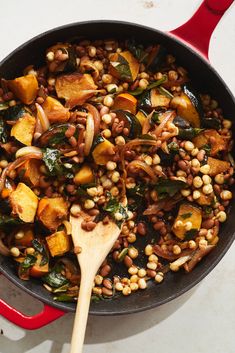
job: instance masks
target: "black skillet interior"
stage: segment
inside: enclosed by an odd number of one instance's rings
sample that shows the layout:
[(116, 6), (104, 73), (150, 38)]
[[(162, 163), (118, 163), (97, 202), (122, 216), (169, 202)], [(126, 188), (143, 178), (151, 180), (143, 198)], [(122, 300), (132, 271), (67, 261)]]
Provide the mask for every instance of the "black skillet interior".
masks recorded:
[[(56, 42), (84, 38), (96, 39), (109, 38), (118, 38), (122, 39), (133, 38), (142, 43), (161, 43), (167, 48), (169, 52), (176, 56), (178, 62), (189, 71), (192, 83), (200, 92), (207, 92), (218, 101), (224, 112), (225, 117), (232, 119), (235, 115), (235, 102), (229, 90), (222, 80), (209, 64), (193, 51), (180, 42), (165, 34), (156, 30), (134, 24), (111, 21), (93, 21), (87, 22), (71, 24), (46, 32), (31, 40), (17, 49), (4, 60), (0, 65), (0, 76), (9, 79), (22, 74), (22, 70), (28, 65), (33, 64), (37, 67), (43, 63), (45, 49)], [(234, 240), (235, 222), (231, 215), (235, 212), (235, 203), (233, 202), (228, 220), (221, 230), (219, 243), (215, 250), (208, 255), (189, 275), (183, 272), (173, 273), (169, 273), (164, 281), (160, 285), (150, 284), (147, 290), (138, 292), (128, 297), (120, 297), (91, 303), (90, 314), (103, 315), (115, 315), (131, 313), (141, 311), (155, 307), (167, 302), (186, 292), (200, 281), (211, 271), (224, 255)], [(14, 265), (10, 259), (0, 256), (0, 271), (4, 274), (18, 286), (39, 299), (48, 304), (67, 311), (75, 311), (75, 305), (70, 303), (60, 303), (54, 301), (49, 293), (40, 283), (35, 280), (29, 281), (22, 281), (17, 277)]]

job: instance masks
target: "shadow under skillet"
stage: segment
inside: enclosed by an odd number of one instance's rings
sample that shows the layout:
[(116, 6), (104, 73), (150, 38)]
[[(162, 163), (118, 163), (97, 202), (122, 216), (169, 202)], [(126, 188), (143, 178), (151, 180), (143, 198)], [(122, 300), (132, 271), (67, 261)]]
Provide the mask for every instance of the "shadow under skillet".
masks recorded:
[[(96, 344), (116, 341), (130, 337), (147, 330), (163, 321), (180, 309), (191, 297), (195, 292), (197, 287), (194, 288), (172, 301), (154, 309), (143, 312), (130, 315), (116, 316), (89, 316), (85, 344)], [(63, 346), (70, 343), (74, 317), (74, 313), (66, 313), (63, 317), (40, 329), (32, 331), (24, 330), (24, 336), (20, 339), (16, 341), (10, 338), (12, 332), (4, 332), (0, 337), (0, 352), (5, 353), (17, 352), (18, 353), (24, 353), (48, 340), (52, 341), (51, 349), (47, 352), (54, 353), (59, 353), (64, 352)], [(35, 307), (39, 307), (40, 303), (35, 299), (27, 295), (27, 300), (25, 300), (25, 293), (20, 289), (11, 284), (7, 289), (7, 293), (9, 298), (8, 303), (14, 300), (15, 306), (23, 312), (27, 311), (27, 314), (35, 313)], [(3, 278), (3, 282), (0, 288), (2, 289), (3, 283), (8, 286), (9, 281)], [(34, 309), (29, 310), (30, 306)], [(119, 305), (117, 300), (116, 305)]]

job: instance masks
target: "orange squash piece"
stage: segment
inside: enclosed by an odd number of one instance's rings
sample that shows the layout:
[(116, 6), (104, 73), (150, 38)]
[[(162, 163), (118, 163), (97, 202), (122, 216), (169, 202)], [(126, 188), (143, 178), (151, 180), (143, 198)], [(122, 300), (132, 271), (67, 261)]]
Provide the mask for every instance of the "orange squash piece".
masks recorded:
[[(191, 222), (192, 226), (191, 230), (192, 229), (199, 230), (201, 226), (202, 218), (202, 213), (201, 209), (192, 205), (188, 203), (185, 203), (180, 206), (177, 217), (173, 225), (172, 230), (176, 236), (177, 237), (182, 240), (184, 240), (184, 239), (187, 234), (187, 230), (185, 229), (185, 225), (187, 222)], [(179, 226), (177, 221), (181, 221)]]
[(110, 60), (110, 65), (109, 70), (111, 74), (115, 77), (119, 79), (122, 79), (128, 82), (133, 82), (137, 78), (139, 71), (140, 65), (137, 59), (133, 56), (131, 52), (127, 51), (123, 51), (125, 52), (117, 53), (111, 55)]
[(178, 115), (186, 120), (194, 127), (199, 128), (200, 126), (200, 118), (198, 113), (195, 107), (192, 103), (190, 99), (185, 93), (182, 93), (178, 96), (176, 96), (171, 100), (170, 105), (171, 107), (176, 109)]
[(54, 198), (42, 198), (39, 202), (38, 208), (37, 211), (37, 215), (38, 219), (42, 222), (44, 226), (51, 230), (56, 230), (66, 217), (68, 212), (68, 205), (66, 201), (61, 197), (58, 197)]
[(96, 92), (97, 86), (94, 82), (93, 77), (89, 74), (82, 74), (75, 72), (75, 73), (64, 75), (59, 76), (56, 80), (55, 88), (59, 98), (64, 98), (66, 101), (66, 107), (72, 108), (77, 105), (81, 105), (86, 102), (86, 100), (92, 97)]
[(58, 231), (46, 237), (46, 241), (51, 255), (53, 257), (57, 256), (61, 256), (68, 252), (70, 250), (71, 246), (71, 239), (69, 235), (67, 235), (65, 231)]
[(42, 106), (46, 115), (48, 119), (51, 123), (61, 122), (66, 122), (70, 118), (70, 114), (68, 109), (63, 106), (58, 100), (52, 97), (48, 96), (45, 100)]
[(92, 183), (94, 180), (94, 175), (92, 169), (87, 165), (83, 165), (81, 169), (77, 172), (74, 178), (74, 182), (76, 185), (80, 185)]
[(40, 171), (40, 167), (42, 164), (42, 162), (38, 160), (34, 159), (30, 159), (26, 161), (17, 169), (17, 170), (20, 175), (21, 175), (21, 179), (27, 183), (28, 184), (34, 186), (34, 187), (39, 185), (40, 177), (42, 175)]
[(36, 120), (35, 117), (27, 113), (25, 113), (22, 117), (17, 120), (15, 124), (12, 126), (11, 131), (11, 136), (12, 136), (17, 140), (23, 144), (27, 146), (31, 146), (34, 134), (36, 124)]
[(29, 273), (30, 276), (33, 277), (37, 278), (41, 277), (49, 272), (49, 263), (44, 264), (46, 265), (40, 266), (40, 264), (42, 259), (42, 255), (38, 253), (36, 263), (30, 268)]
[(136, 114), (137, 100), (135, 97), (128, 93), (124, 93), (117, 95), (114, 101), (114, 104), (112, 108), (114, 110), (122, 109), (120, 110), (126, 110), (132, 113), (132, 114)]
[(214, 176), (218, 174), (226, 172), (229, 168), (230, 167), (230, 163), (229, 162), (220, 160), (215, 158), (209, 157), (208, 158), (207, 163), (210, 167), (209, 175), (212, 176)]
[(35, 76), (36, 75), (29, 74), (27, 75), (16, 78), (13, 80), (8, 80), (8, 86), (14, 94), (19, 100), (25, 104), (32, 104), (35, 99), (37, 95), (38, 89), (38, 82)]
[(211, 148), (211, 150), (210, 155), (215, 156), (219, 151), (223, 151), (227, 149), (227, 143), (226, 141), (216, 130), (212, 129), (208, 129), (203, 131), (197, 136), (193, 139), (193, 142), (196, 147), (200, 149), (202, 147), (207, 144), (210, 144)]
[(12, 211), (13, 215), (17, 215), (21, 220), (27, 223), (31, 223), (34, 222), (35, 217), (38, 204), (38, 199), (36, 195), (34, 193), (28, 186), (23, 183), (20, 182), (17, 186), (17, 188), (10, 194), (9, 199), (12, 209)]

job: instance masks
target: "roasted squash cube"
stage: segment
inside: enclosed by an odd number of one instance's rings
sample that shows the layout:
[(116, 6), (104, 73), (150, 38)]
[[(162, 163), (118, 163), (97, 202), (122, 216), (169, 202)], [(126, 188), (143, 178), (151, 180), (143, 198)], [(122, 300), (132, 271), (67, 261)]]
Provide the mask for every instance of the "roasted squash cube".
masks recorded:
[(216, 130), (212, 129), (208, 129), (203, 131), (197, 136), (193, 139), (193, 142), (196, 147), (200, 149), (202, 147), (207, 144), (210, 144), (211, 148), (211, 153), (210, 151), (211, 156), (215, 156), (218, 152), (223, 151), (227, 149), (227, 143), (226, 141)]
[(114, 100), (114, 104), (112, 108), (114, 110), (119, 110), (119, 109), (128, 111), (134, 114), (136, 113), (137, 101), (137, 99), (133, 96), (130, 94), (126, 93), (122, 93), (118, 95), (117, 95), (115, 99)]
[(177, 112), (178, 115), (186, 120), (194, 127), (199, 128), (200, 126), (200, 118), (199, 114), (197, 110), (193, 104), (190, 99), (185, 93), (182, 93), (178, 96), (176, 96), (171, 100), (170, 105), (172, 108), (176, 108)]
[(229, 162), (220, 160), (215, 158), (209, 157), (208, 158), (207, 163), (210, 167), (209, 175), (212, 176), (214, 176), (218, 174), (226, 172), (229, 168), (230, 167), (230, 163)]
[(34, 187), (39, 185), (40, 177), (42, 175), (40, 171), (40, 167), (42, 164), (42, 162), (38, 160), (34, 159), (30, 159), (26, 161), (17, 169), (22, 180), (23, 180), (28, 184), (34, 186)]
[(66, 107), (72, 108), (77, 105), (81, 105), (86, 102), (86, 100), (92, 97), (96, 92), (97, 86), (94, 82), (93, 77), (89, 74), (81, 74), (76, 72), (71, 74), (63, 75), (59, 76), (56, 80), (55, 88), (59, 98), (64, 98), (66, 101)]
[(76, 185), (80, 185), (92, 183), (94, 181), (94, 177), (92, 169), (88, 166), (87, 165), (83, 165), (81, 169), (77, 172), (74, 178), (74, 182)]
[(27, 223), (31, 223), (35, 221), (34, 220), (36, 214), (38, 203), (38, 199), (36, 195), (34, 193), (28, 186), (23, 183), (19, 183), (16, 189), (11, 193), (9, 198), (12, 209), (12, 213), (17, 216), (23, 221)]
[(66, 108), (56, 99), (52, 97), (48, 96), (45, 100), (42, 106), (46, 115), (48, 119), (51, 123), (61, 122), (65, 122), (70, 118), (70, 114), (67, 108)]
[(38, 82), (35, 76), (35, 75), (30, 74), (28, 75), (22, 76), (8, 81), (8, 86), (18, 99), (19, 99), (25, 104), (32, 104), (37, 95), (38, 87)]
[(17, 140), (23, 144), (27, 146), (31, 146), (34, 134), (35, 129), (36, 121), (35, 117), (27, 113), (22, 117), (15, 123), (11, 129), (11, 136), (12, 136)]
[(57, 256), (61, 256), (63, 255), (70, 250), (71, 246), (71, 240), (69, 235), (67, 235), (65, 231), (59, 231), (46, 237), (46, 241), (51, 255), (52, 257)]
[(152, 108), (163, 107), (169, 107), (170, 99), (170, 98), (160, 93), (158, 89), (156, 88), (155, 88), (151, 90), (150, 94), (151, 106)]
[(125, 52), (117, 53), (113, 54), (110, 59), (110, 65), (109, 70), (112, 75), (117, 78), (129, 82), (133, 82), (137, 78), (139, 71), (140, 64), (139, 63), (136, 58), (132, 55), (132, 53), (128, 51), (123, 51)]
[(182, 240), (184, 240), (187, 234), (187, 230), (185, 226), (187, 222), (191, 222), (191, 230), (195, 230), (197, 231), (200, 229), (202, 220), (202, 213), (201, 209), (192, 205), (188, 203), (185, 203), (180, 206), (177, 217), (173, 225), (172, 230), (177, 237)]
[(66, 201), (61, 197), (57, 197), (55, 198), (42, 198), (39, 202), (37, 213), (37, 215), (38, 219), (42, 222), (44, 226), (51, 230), (56, 230), (66, 217), (68, 213), (68, 205)]
[(97, 145), (94, 149), (92, 153), (92, 155), (96, 164), (99, 165), (105, 165), (111, 158), (111, 156), (115, 154), (114, 150), (114, 146), (109, 140), (105, 139)]

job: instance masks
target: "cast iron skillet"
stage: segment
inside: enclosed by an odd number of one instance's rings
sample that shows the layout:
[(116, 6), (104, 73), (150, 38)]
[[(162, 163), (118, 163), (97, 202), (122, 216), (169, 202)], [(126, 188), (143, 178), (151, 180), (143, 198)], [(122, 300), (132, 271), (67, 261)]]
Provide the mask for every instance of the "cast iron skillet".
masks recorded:
[[(45, 49), (58, 41), (65, 41), (69, 39), (81, 37), (94, 39), (111, 37), (116, 38), (134, 38), (143, 43), (161, 43), (172, 53), (176, 56), (178, 62), (189, 71), (192, 83), (201, 92), (209, 92), (219, 103), (223, 110), (226, 117), (235, 117), (235, 102), (227, 86), (207, 61), (200, 55), (171, 35), (146, 27), (134, 24), (115, 21), (91, 21), (72, 24), (57, 28), (42, 34), (24, 44), (8, 56), (0, 65), (0, 77), (4, 77), (9, 79), (22, 74), (22, 70), (28, 65), (33, 63), (38, 67), (42, 62)], [(189, 275), (182, 272), (168, 274), (161, 285), (151, 284), (147, 290), (138, 292), (131, 296), (101, 301), (91, 304), (90, 313), (98, 315), (114, 315), (138, 312), (158, 306), (179, 296), (197, 284), (214, 268), (224, 255), (234, 240), (235, 234), (235, 219), (231, 216), (235, 211), (235, 202), (232, 202), (230, 214), (226, 223), (221, 227), (219, 244)], [(61, 303), (53, 301), (52, 297), (49, 293), (41, 284), (34, 280), (26, 281), (21, 281), (16, 274), (15, 267), (10, 259), (0, 256), (0, 271), (18, 286), (43, 302), (59, 309), (67, 311), (74, 311), (76, 305), (69, 303)], [(58, 316), (62, 315), (61, 311), (54, 310), (54, 318), (48, 318), (48, 322)], [(0, 311), (7, 316), (7, 311), (3, 309), (5, 304), (0, 302)], [(202, 6), (207, 6), (203, 3), (199, 12), (202, 17)], [(201, 19), (200, 28), (203, 28), (203, 19)], [(16, 321), (20, 325), (20, 320)], [(218, 19), (213, 25), (214, 27)]]

